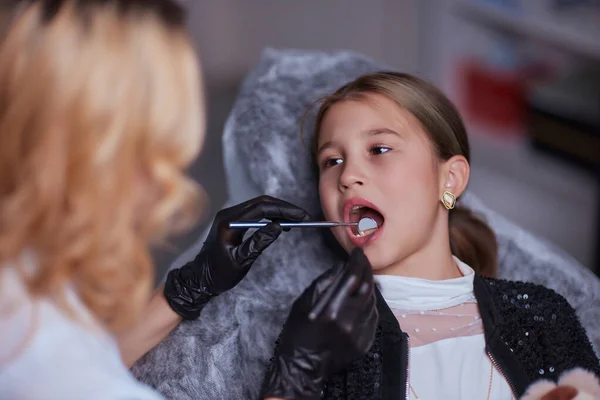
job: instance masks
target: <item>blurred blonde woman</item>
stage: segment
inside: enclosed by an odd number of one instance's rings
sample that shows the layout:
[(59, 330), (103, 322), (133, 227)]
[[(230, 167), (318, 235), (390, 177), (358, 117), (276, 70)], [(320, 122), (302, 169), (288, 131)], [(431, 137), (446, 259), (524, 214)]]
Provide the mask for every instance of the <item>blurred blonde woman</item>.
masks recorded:
[[(256, 259), (283, 232), (278, 221), (301, 221), (308, 218), (306, 211), (276, 198), (262, 196), (218, 212), (204, 247), (193, 261), (169, 273), (165, 285), (150, 295), (154, 275), (148, 244), (164, 240), (169, 234), (189, 226), (203, 209), (201, 189), (182, 172), (198, 155), (204, 139), (205, 118), (199, 67), (189, 38), (184, 29), (184, 10), (171, 0), (18, 0), (0, 4), (0, 223), (0, 398), (5, 399), (157, 399), (161, 396), (132, 379), (123, 361), (130, 365), (170, 333), (182, 320), (198, 318), (204, 306), (213, 298), (237, 285), (245, 276)], [(251, 234), (228, 228), (228, 222), (265, 219), (274, 221)], [(309, 291), (299, 301), (319, 299)]]
[(200, 210), (201, 191), (182, 171), (197, 156), (204, 139), (204, 111), (197, 59), (184, 28), (184, 12), (177, 4), (167, 0), (42, 0), (14, 2), (2, 9), (0, 52), (0, 394), (1, 399), (83, 399), (100, 398), (155, 399), (160, 397), (134, 381), (122, 363), (113, 335), (134, 324), (147, 303), (154, 277), (148, 244), (192, 223)]

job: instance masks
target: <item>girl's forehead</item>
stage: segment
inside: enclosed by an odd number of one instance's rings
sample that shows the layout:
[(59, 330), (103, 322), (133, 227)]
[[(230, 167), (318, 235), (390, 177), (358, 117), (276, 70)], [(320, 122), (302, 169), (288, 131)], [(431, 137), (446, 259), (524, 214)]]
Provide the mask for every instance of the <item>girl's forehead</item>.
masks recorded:
[(368, 94), (360, 99), (344, 100), (331, 105), (323, 117), (319, 129), (318, 140), (319, 144), (336, 136), (343, 135), (349, 138), (349, 132), (369, 132), (388, 129), (401, 135), (424, 134), (422, 125), (414, 115), (391, 99), (381, 94)]

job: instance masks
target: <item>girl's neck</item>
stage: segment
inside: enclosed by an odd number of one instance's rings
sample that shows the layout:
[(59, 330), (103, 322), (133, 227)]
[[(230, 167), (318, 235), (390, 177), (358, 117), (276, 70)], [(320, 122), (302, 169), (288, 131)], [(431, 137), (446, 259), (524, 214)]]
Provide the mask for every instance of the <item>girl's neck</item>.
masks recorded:
[(428, 243), (420, 250), (382, 269), (374, 270), (374, 274), (381, 275), (392, 275), (410, 277), (431, 280), (443, 280), (457, 278), (463, 276), (453, 257), (450, 247), (448, 239), (441, 238), (438, 240), (432, 240)]

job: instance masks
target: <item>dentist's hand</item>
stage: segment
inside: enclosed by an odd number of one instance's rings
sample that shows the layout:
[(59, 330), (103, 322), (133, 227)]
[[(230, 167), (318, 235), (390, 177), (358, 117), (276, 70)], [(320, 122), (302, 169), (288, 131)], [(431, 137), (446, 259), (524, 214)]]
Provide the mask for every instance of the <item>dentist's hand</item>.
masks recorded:
[(354, 248), (345, 266), (327, 271), (313, 282), (294, 303), (277, 344), (274, 356), (266, 373), (261, 390), (261, 399), (318, 399), (326, 379), (331, 375), (349, 366), (352, 361), (366, 354), (373, 342), (378, 321), (373, 278), (371, 265), (361, 248)]
[[(164, 290), (164, 294), (171, 308), (184, 319), (196, 319), (207, 302), (212, 298), (236, 286), (246, 275), (255, 260), (283, 232), (278, 222), (295, 222), (308, 220), (308, 213), (297, 206), (269, 196), (261, 196), (218, 212), (202, 249), (195, 259), (182, 267), (171, 271), (167, 277)], [(265, 218), (274, 222), (254, 232), (248, 239), (242, 240), (247, 229), (230, 229), (228, 223), (243, 221), (259, 221)]]

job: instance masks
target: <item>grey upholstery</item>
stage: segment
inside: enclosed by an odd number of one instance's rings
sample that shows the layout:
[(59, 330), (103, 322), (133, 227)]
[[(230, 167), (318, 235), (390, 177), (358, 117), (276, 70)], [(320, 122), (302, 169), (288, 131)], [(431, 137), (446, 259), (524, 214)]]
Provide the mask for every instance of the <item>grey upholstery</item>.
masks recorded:
[[(319, 273), (329, 267), (335, 259), (319, 235), (307, 230), (294, 230), (285, 234), (260, 257), (247, 277), (233, 290), (211, 301), (197, 321), (183, 323), (163, 342), (136, 364), (132, 372), (141, 380), (152, 385), (170, 399), (247, 399), (256, 398), (266, 363), (271, 354), (274, 342), (293, 300)], [(223, 140), (229, 188), (229, 203), (234, 204), (263, 193), (282, 198), (305, 207), (312, 212), (318, 212), (319, 206), (313, 179), (309, 171), (308, 154), (300, 140), (299, 125), (300, 118), (310, 103), (361, 74), (386, 68), (351, 51), (331, 53), (269, 49), (264, 52), (258, 65), (246, 78), (226, 125)], [(482, 213), (496, 232), (500, 246), (500, 274), (502, 278), (529, 281), (545, 285), (564, 295), (577, 311), (596, 348), (600, 350), (600, 281), (590, 272), (558, 249), (526, 232), (483, 205), (474, 194), (468, 193), (461, 201)], [(202, 245), (202, 238), (172, 265), (177, 268), (195, 255)]]

